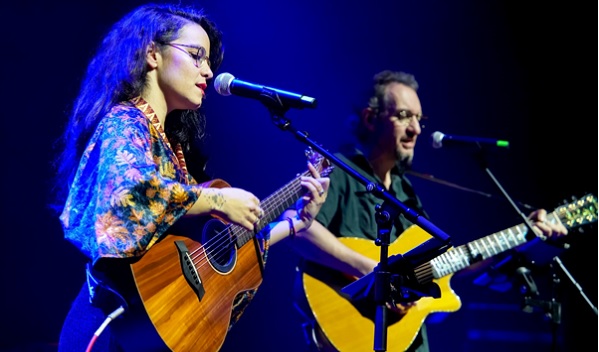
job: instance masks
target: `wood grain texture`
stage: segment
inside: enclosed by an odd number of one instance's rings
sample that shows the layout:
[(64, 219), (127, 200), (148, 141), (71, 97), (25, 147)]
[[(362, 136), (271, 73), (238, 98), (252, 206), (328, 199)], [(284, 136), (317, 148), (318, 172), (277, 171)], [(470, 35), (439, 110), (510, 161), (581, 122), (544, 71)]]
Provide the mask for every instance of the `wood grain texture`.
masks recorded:
[(234, 269), (225, 274), (216, 270), (208, 263), (207, 257), (197, 269), (206, 293), (201, 301), (182, 275), (178, 252), (174, 244), (175, 241), (184, 241), (191, 253), (198, 250), (201, 256), (206, 256), (201, 244), (185, 237), (170, 235), (156, 245), (137, 262), (131, 265), (136, 285), (146, 311), (163, 341), (172, 351), (188, 351), (197, 350), (200, 345), (202, 351), (218, 351), (223, 343), (228, 329), (235, 297), (243, 291), (257, 289), (262, 280), (259, 257), (252, 242), (247, 243), (237, 250), (237, 259)]

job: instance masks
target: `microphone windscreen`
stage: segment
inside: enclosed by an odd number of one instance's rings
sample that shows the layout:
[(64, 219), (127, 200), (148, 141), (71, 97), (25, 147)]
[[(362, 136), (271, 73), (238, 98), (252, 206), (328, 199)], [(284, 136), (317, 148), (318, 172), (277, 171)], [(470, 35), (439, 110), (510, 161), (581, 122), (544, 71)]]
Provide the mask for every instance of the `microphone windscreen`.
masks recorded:
[(441, 148), (442, 146), (442, 141), (445, 135), (441, 132), (437, 131), (431, 134), (432, 141), (432, 144), (433, 148)]
[(215, 79), (214, 83), (214, 87), (217, 92), (221, 95), (226, 96), (231, 95), (230, 87), (232, 80), (236, 78), (235, 77), (229, 73), (223, 73), (219, 75)]

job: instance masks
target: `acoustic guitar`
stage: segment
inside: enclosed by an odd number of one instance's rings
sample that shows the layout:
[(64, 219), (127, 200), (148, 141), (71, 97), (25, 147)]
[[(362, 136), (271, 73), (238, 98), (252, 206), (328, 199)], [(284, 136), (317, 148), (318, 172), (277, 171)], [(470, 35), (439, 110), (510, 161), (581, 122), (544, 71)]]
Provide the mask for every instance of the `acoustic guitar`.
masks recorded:
[[(127, 351), (202, 351), (211, 352), (220, 350), (233, 320), (232, 313), (240, 295), (249, 295), (250, 299), (262, 282), (263, 266), (260, 243), (255, 235), (297, 201), (307, 191), (302, 189), (300, 176), (310, 176), (310, 171), (305, 171), (271, 195), (262, 200), (260, 205), (265, 214), (254, 232), (240, 226), (227, 223), (216, 217), (202, 217), (175, 229), (173, 233), (166, 235), (138, 260), (129, 264), (133, 285), (124, 290), (128, 308), (123, 315), (112, 322), (111, 329), (119, 341)], [(323, 177), (327, 177), (333, 168), (328, 161), (315, 152), (308, 150), (305, 154)], [(214, 180), (210, 187), (230, 187), (223, 180)]]
[[(430, 275), (432, 282), (438, 286), (440, 297), (426, 296), (418, 299), (407, 306), (407, 310), (401, 314), (389, 311), (387, 322), (387, 351), (404, 351), (411, 345), (426, 317), (433, 312), (454, 312), (460, 309), (461, 301), (450, 286), (450, 279), (454, 273), (520, 245), (528, 246), (544, 240), (538, 237), (527, 237), (528, 228), (524, 223), (515, 226), (457, 247), (453, 247), (429, 261), (414, 268), (414, 272), (417, 278), (425, 282)], [(361, 352), (373, 350), (375, 323), (375, 303), (364, 304), (363, 299), (353, 299), (348, 296), (346, 287), (355, 283), (355, 279), (339, 273), (332, 274), (322, 270), (311, 272), (305, 269), (302, 273), (303, 285), (308, 302), (313, 313), (324, 334), (337, 350), (344, 352)], [(560, 222), (570, 229), (597, 221), (597, 198), (593, 195), (587, 195), (575, 201), (557, 208), (547, 216), (548, 221)], [(416, 225), (412, 225), (399, 236), (388, 248), (391, 262), (392, 255), (403, 254), (425, 243), (433, 237)], [(380, 256), (380, 247), (376, 246), (373, 241), (359, 238), (338, 238), (347, 246), (377, 261)], [(540, 242), (549, 251), (554, 248), (558, 252), (560, 248)]]

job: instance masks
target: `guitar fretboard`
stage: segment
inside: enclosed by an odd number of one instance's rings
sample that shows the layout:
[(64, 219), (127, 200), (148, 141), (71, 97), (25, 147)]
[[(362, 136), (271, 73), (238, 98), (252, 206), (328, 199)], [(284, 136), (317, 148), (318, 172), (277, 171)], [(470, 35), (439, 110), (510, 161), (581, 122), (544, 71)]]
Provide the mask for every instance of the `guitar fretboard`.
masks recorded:
[[(428, 262), (421, 265), (414, 270), (419, 281), (429, 282), (431, 274), (436, 279), (440, 278), (463, 269), (478, 261), (484, 260), (513, 248), (528, 241), (528, 227), (523, 223), (518, 225), (451, 249)], [(597, 198), (592, 194), (588, 194), (580, 199), (557, 208), (551, 213), (547, 214), (547, 221), (554, 223), (561, 223), (568, 229), (574, 228), (597, 221)], [(529, 236), (534, 239), (538, 236)]]
[[(239, 248), (252, 239), (256, 233), (261, 231), (264, 227), (275, 220), (281, 214), (299, 199), (305, 190), (302, 189), (301, 182), (301, 177), (307, 176), (311, 176), (310, 170), (306, 170), (302, 174), (298, 174), (295, 178), (262, 201), (260, 205), (264, 211), (264, 215), (260, 221), (256, 231), (250, 231), (240, 226), (234, 225), (230, 225), (232, 228), (232, 233), (236, 240), (237, 247)], [(324, 166), (324, 160), (321, 156), (319, 161), (312, 163), (320, 173), (321, 177), (326, 177), (333, 169), (333, 165)]]
[[(520, 224), (507, 229), (454, 248), (449, 250), (431, 261), (433, 269), (433, 277), (440, 278), (468, 267), (474, 263), (494, 256), (527, 242), (528, 227), (524, 224)], [(554, 222), (559, 221), (554, 212), (547, 216), (548, 221)]]

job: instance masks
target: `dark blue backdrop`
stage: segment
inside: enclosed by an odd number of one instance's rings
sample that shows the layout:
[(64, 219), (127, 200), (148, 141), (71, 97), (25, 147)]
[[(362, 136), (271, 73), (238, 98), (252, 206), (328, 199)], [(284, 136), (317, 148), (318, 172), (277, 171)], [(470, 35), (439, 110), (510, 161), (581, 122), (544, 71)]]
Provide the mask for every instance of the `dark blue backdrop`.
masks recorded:
[[(543, 4), (543, 11), (523, 8), (517, 1), (285, 1), (265, 0), (255, 1), (207, 0), (200, 3), (223, 30), (227, 53), (220, 72), (230, 72), (238, 78), (316, 97), (319, 105), (315, 110), (294, 110), (287, 113), (294, 126), (331, 151), (341, 137), (341, 126), (373, 74), (385, 68), (414, 72), (421, 85), (420, 95), (428, 121), (417, 152), (415, 170), (470, 188), (500, 194), (469, 149), (431, 149), (427, 136), (434, 131), (506, 139), (511, 142), (511, 149), (487, 155), (488, 169), (514, 199), (551, 210), (570, 197), (597, 192), (596, 115), (594, 90), (586, 90), (596, 69), (579, 58), (595, 56), (595, 48), (575, 38), (594, 28), (594, 21), (570, 20), (587, 11), (572, 4)], [(58, 221), (46, 209), (52, 158), (51, 145), (59, 135), (84, 70), (96, 44), (112, 23), (142, 1), (127, 0), (60, 3), (39, 1), (3, 2), (1, 71), (4, 135), (1, 141), (5, 157), (2, 179), (4, 194), (2, 213), (4, 252), (0, 258), (1, 291), (0, 349), (6, 351), (53, 350), (66, 312), (83, 279), (83, 257), (63, 239)], [(265, 197), (305, 168), (304, 143), (274, 126), (266, 109), (259, 102), (238, 97), (221, 97), (211, 88), (204, 106), (208, 119), (209, 171), (233, 184)], [(503, 293), (474, 285), (470, 279), (453, 278), (452, 286), (462, 300), (463, 308), (429, 327), (432, 351), (551, 351), (552, 325), (540, 310), (528, 314), (521, 310), (522, 297), (516, 288)], [(284, 245), (273, 247), (262, 287), (237, 326), (229, 333), (223, 350), (303, 351), (301, 330), (290, 297), (296, 255)], [(503, 197), (487, 198), (416, 178), (414, 182), (435, 225), (450, 235), (457, 246), (522, 222)], [(597, 331), (597, 315), (568, 277), (558, 269), (561, 317), (555, 333), (562, 351), (595, 344), (596, 334), (587, 335), (582, 331)], [(593, 306), (597, 304), (597, 230), (592, 226), (588, 232), (574, 235), (572, 248), (560, 257)], [(544, 294), (550, 294), (551, 275), (540, 275), (536, 279)]]

